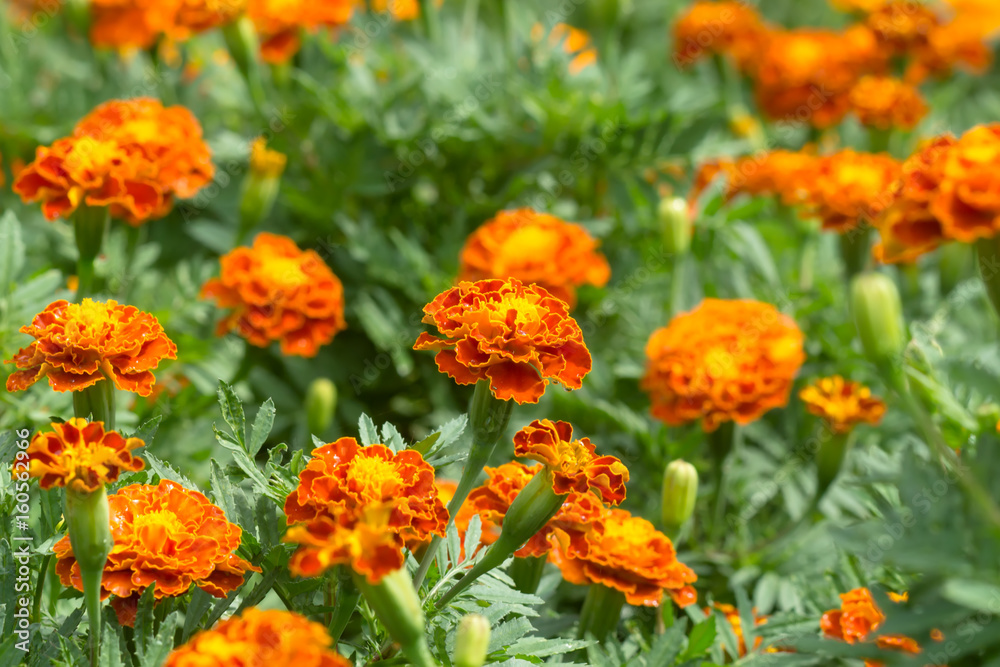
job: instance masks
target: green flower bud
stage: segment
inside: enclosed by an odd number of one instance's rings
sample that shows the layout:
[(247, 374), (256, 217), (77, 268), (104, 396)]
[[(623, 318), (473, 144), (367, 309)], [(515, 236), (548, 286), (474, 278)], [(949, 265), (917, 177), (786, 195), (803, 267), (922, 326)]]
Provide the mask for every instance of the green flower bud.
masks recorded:
[(114, 543), (110, 528), (109, 507), (105, 486), (91, 492), (80, 492), (66, 487), (64, 502), (64, 514), (73, 553), (79, 567), (90, 630), (91, 662), (96, 665), (100, 653), (101, 593), (104, 566)]
[(693, 514), (696, 503), (699, 479), (697, 471), (693, 465), (681, 459), (677, 459), (671, 462), (666, 468), (663, 479), (662, 498), (662, 517), (664, 525), (668, 534), (675, 535), (680, 528)]
[(244, 181), (239, 208), (240, 216), (240, 227), (239, 231), (240, 241), (255, 226), (267, 218), (273, 208), (279, 191), (281, 176), (288, 160), (284, 154), (267, 148), (265, 141), (262, 137), (255, 140), (251, 146), (250, 163), (250, 170)]
[(852, 443), (849, 433), (838, 433), (834, 431), (829, 431), (827, 427), (820, 427), (817, 437), (820, 443), (816, 455), (817, 477), (817, 484), (816, 501), (821, 500), (827, 490), (832, 484), (838, 475)]
[(354, 575), (356, 585), (393, 640), (399, 643), (404, 654), (415, 667), (439, 667), (430, 652), (425, 635), (425, 619), (420, 600), (405, 567), (384, 576), (377, 584), (372, 584), (362, 575)]
[(488, 653), (491, 631), (489, 621), (480, 614), (468, 614), (461, 619), (457, 630), (453, 660), (454, 667), (480, 667), (485, 664)]
[(224, 39), (231, 57), (244, 78), (248, 76), (259, 51), (258, 37), (252, 21), (248, 17), (243, 17), (224, 26), (222, 31)]
[(323, 433), (329, 428), (336, 410), (337, 402), (337, 390), (335, 385), (329, 378), (317, 378), (310, 385), (307, 391), (305, 402), (309, 432), (318, 435)]
[(899, 293), (895, 283), (886, 275), (874, 272), (866, 272), (855, 277), (851, 285), (851, 308), (861, 343), (867, 357), (878, 366), (893, 365), (894, 360), (902, 353), (906, 343), (905, 327)]
[(959, 282), (972, 276), (974, 271), (975, 259), (972, 248), (967, 244), (955, 242), (944, 245), (939, 252), (939, 280), (941, 295), (949, 294)]
[(681, 255), (687, 253), (690, 247), (693, 229), (686, 200), (679, 197), (669, 197), (660, 200), (658, 207), (658, 215), (661, 226), (664, 246), (667, 253)]

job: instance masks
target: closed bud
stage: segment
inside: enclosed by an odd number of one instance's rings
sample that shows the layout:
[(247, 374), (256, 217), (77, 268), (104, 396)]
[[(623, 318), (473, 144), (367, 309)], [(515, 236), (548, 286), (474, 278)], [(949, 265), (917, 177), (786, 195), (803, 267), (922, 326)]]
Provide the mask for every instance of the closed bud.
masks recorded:
[(905, 327), (899, 293), (895, 283), (886, 275), (874, 272), (866, 272), (855, 277), (851, 285), (851, 309), (861, 343), (866, 355), (871, 361), (880, 366), (891, 365), (903, 350), (906, 343)]
[(328, 429), (334, 416), (337, 404), (337, 391), (336, 386), (329, 378), (317, 378), (309, 385), (305, 401), (308, 427), (311, 434), (320, 435)]
[(662, 495), (662, 519), (668, 534), (675, 535), (680, 528), (693, 514), (696, 503), (698, 487), (698, 473), (693, 465), (681, 459), (671, 461), (664, 472)]
[(455, 643), (453, 662), (454, 667), (480, 667), (485, 664), (488, 653), (491, 631), (489, 622), (484, 616), (472, 613), (463, 617), (458, 626)]
[(244, 181), (240, 205), (240, 237), (244, 236), (247, 232), (262, 221), (270, 214), (278, 195), (281, 176), (288, 160), (284, 154), (267, 148), (264, 138), (258, 138), (251, 144), (250, 169)]
[(658, 207), (658, 215), (662, 232), (664, 246), (667, 253), (680, 255), (687, 253), (690, 247), (693, 230), (687, 203), (682, 197), (667, 197), (660, 200)]

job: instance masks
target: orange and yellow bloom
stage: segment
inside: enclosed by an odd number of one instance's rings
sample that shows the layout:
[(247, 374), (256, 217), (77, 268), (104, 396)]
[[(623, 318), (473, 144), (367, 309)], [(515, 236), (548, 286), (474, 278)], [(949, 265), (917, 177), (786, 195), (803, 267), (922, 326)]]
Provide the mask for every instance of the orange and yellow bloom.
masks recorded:
[(864, 76), (851, 89), (849, 98), (851, 110), (862, 125), (884, 130), (896, 128), (912, 130), (929, 111), (921, 93), (913, 86), (903, 81), (885, 76)]
[(175, 41), (183, 41), (198, 33), (227, 24), (236, 19), (245, 8), (246, 0), (90, 0), (92, 19), (90, 35), (91, 41), (95, 46), (115, 48), (121, 50), (146, 49), (154, 46), (162, 36)]
[(460, 384), (471, 384), (486, 379), (494, 396), (502, 400), (513, 400), (519, 404), (538, 402), (550, 381), (558, 382), (568, 389), (578, 389), (591, 367), (592, 361), (579, 326), (569, 314), (569, 306), (538, 285), (526, 285), (516, 278), (464, 282), (440, 294), (424, 308), (424, 322), (435, 326), (443, 339), (421, 332), (413, 348), (417, 350), (436, 350), (437, 367)]
[[(104, 567), (102, 586), (102, 599), (113, 595), (112, 604), (122, 625), (133, 625), (139, 595), (155, 582), (155, 599), (182, 596), (194, 585), (216, 597), (223, 597), (241, 586), (247, 571), (261, 572), (258, 568), (236, 555), (242, 533), (240, 527), (229, 522), (220, 508), (213, 504), (202, 494), (167, 480), (161, 480), (158, 485), (130, 485), (109, 496), (110, 520), (114, 545)], [(65, 536), (52, 547), (57, 559), (56, 571), (63, 585), (82, 590), (80, 568), (74, 556), (69, 537)]]
[(234, 330), (254, 346), (265, 347), (273, 341), (280, 341), (282, 354), (312, 357), (340, 331), (346, 327), (343, 313), (344, 303), (342, 284), (316, 251), (299, 249), (290, 238), (262, 232), (255, 238), (253, 246), (236, 248), (221, 258), (221, 276), (207, 281), (201, 290), (202, 297), (213, 299), (219, 307), (233, 310), (217, 325), (218, 336)]
[(858, 423), (878, 424), (886, 410), (886, 404), (880, 399), (872, 395), (870, 389), (858, 383), (846, 380), (838, 375), (819, 379), (802, 390), (799, 395), (809, 412), (824, 419), (836, 433), (847, 433)]
[(887, 154), (858, 153), (848, 148), (834, 154), (818, 158), (810, 189), (809, 202), (813, 205), (814, 213), (821, 221), (824, 230), (843, 233), (864, 225), (870, 225), (892, 201), (892, 188), (901, 175), (901, 166), (899, 162)]
[[(744, 657), (747, 653), (747, 648), (742, 627), (742, 621), (738, 609), (734, 606), (730, 604), (717, 602), (713, 602), (712, 608), (706, 607), (703, 611), (706, 615), (711, 613), (713, 608), (721, 612), (732, 628), (737, 640), (738, 652), (738, 657)], [(758, 626), (766, 624), (768, 618), (757, 615), (755, 608), (752, 612), (754, 616), (754, 625)], [(758, 636), (755, 639), (753, 648), (756, 649), (762, 644), (763, 638)], [(777, 652), (773, 649), (768, 647), (767, 652)]]
[(725, 197), (728, 201), (740, 194), (777, 196), (783, 204), (790, 205), (803, 203), (811, 194), (811, 185), (820, 159), (808, 152), (778, 149), (735, 159), (724, 158), (707, 162), (701, 165), (696, 174), (689, 198), (689, 204), (693, 207), (701, 194), (715, 178), (721, 174), (727, 179)]
[(78, 391), (92, 386), (105, 379), (112, 381), (117, 388), (144, 396), (151, 394), (155, 380), (152, 372), (162, 359), (176, 359), (176, 346), (166, 335), (155, 317), (132, 306), (123, 306), (112, 300), (105, 303), (85, 299), (80, 305), (56, 300), (19, 331), (36, 338), (27, 348), (23, 348), (5, 363), (14, 363), (19, 370), (9, 376), (6, 385), (8, 391), (19, 391), (29, 387), (42, 378), (47, 378), (55, 392)]
[(137, 438), (126, 438), (114, 431), (105, 431), (103, 422), (89, 422), (80, 418), (73, 418), (63, 423), (53, 423), (51, 432), (40, 432), (35, 435), (27, 449), (30, 476), (39, 478), (39, 484), (42, 489), (64, 487), (80, 493), (96, 492), (103, 484), (116, 481), (122, 471), (138, 471), (143, 469), (145, 462), (132, 454), (133, 450), (144, 446), (144, 442)]
[(500, 212), (474, 232), (467, 240), (461, 252), (459, 275), (459, 281), (473, 281), (491, 278), (516, 278), (525, 283), (536, 283), (557, 297), (574, 306), (576, 288), (585, 284), (601, 287), (607, 283), (610, 276), (610, 268), (606, 259), (597, 250), (598, 243), (584, 228), (544, 213), (538, 213), (531, 209), (519, 209)]
[(683, 67), (689, 65), (708, 54), (725, 54), (733, 59), (738, 68), (745, 71), (751, 69), (753, 61), (762, 47), (769, 29), (753, 7), (744, 2), (730, 1), (713, 2), (701, 0), (692, 4), (673, 26), (674, 42), (674, 64)]
[(198, 633), (186, 643), (172, 650), (162, 667), (281, 667), (286, 665), (300, 667), (351, 667), (352, 663), (335, 652), (336, 648), (323, 626), (296, 613), (282, 610), (262, 610), (252, 606), (240, 614), (220, 622), (213, 628)]
[(108, 207), (111, 215), (135, 226), (167, 214), (172, 208), (174, 199), (192, 197), (213, 178), (214, 168), (197, 119), (181, 106), (165, 107), (158, 101), (147, 97), (128, 100), (113, 100), (100, 105), (78, 123), (70, 136), (57, 140), (50, 146), (37, 147), (35, 159), (18, 174), (12, 189), (26, 202), (41, 201), (44, 214), (50, 220), (71, 215), (79, 206)]
[(327, 0), (320, 2), (309, 0), (248, 0), (247, 14), (256, 27), (261, 37), (261, 56), (264, 61), (273, 64), (281, 64), (289, 61), (301, 48), (300, 31), (305, 30), (313, 31), (323, 28), (336, 28), (344, 25), (350, 20), (355, 4), (353, 0)]
[(696, 309), (673, 318), (669, 325), (654, 332), (645, 347), (649, 366), (640, 384), (652, 398), (652, 415), (673, 426), (700, 419), (705, 431), (714, 431), (726, 420), (746, 424), (759, 418), (770, 409), (786, 405), (795, 375), (804, 360), (802, 333), (792, 319), (782, 314), (772, 305), (750, 300), (705, 299)]

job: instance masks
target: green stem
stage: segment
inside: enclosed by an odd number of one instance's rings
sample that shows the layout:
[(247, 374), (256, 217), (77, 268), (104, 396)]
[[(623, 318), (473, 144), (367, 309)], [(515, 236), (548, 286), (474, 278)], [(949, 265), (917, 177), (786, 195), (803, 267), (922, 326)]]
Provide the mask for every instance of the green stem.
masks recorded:
[(41, 602), (44, 590), (47, 575), (52, 556), (51, 554), (46, 554), (42, 559), (41, 565), (37, 579), (32, 608), (32, 623), (38, 623), (41, 619)]
[(883, 129), (872, 127), (868, 129), (869, 145), (869, 151), (872, 153), (879, 153), (888, 152), (892, 134), (892, 129)]
[(383, 577), (379, 583), (373, 584), (367, 581), (365, 577), (354, 573), (355, 585), (390, 635), (400, 646), (403, 653), (407, 656), (414, 667), (440, 667), (432, 655), (426, 640), (424, 624), (424, 616), (420, 601), (404, 567)]
[(841, 255), (844, 265), (846, 278), (849, 283), (854, 276), (866, 269), (871, 260), (870, 245), (872, 236), (870, 224), (865, 220), (861, 220), (858, 226), (841, 234), (839, 238)]
[(714, 509), (714, 517), (713, 524), (710, 530), (713, 539), (717, 536), (718, 532), (724, 526), (725, 500), (725, 489), (728, 476), (726, 462), (733, 448), (736, 435), (736, 427), (734, 422), (728, 421), (722, 423), (714, 432), (707, 434), (708, 443), (716, 474), (717, 483), (715, 488), (713, 501)]
[(595, 637), (598, 641), (602, 641), (617, 627), (620, 616), (621, 610), (625, 602), (625, 595), (620, 591), (598, 584), (592, 584), (589, 589), (582, 608), (578, 628), (577, 638), (584, 638), (589, 634)]
[(513, 580), (517, 589), (523, 593), (534, 594), (537, 589), (544, 571), (546, 561), (545, 557), (532, 557), (515, 558), (509, 569), (508, 574)]
[(94, 263), (101, 250), (105, 233), (109, 223), (109, 213), (107, 207), (91, 207), (82, 203), (73, 214), (73, 220), (76, 243), (79, 255), (77, 265), (78, 287), (75, 301), (80, 302), (94, 293)]
[(684, 311), (685, 307), (684, 296), (684, 284), (687, 253), (682, 253), (677, 257), (672, 270), (669, 303), (670, 316), (675, 317)]
[[(819, 503), (840, 472), (847, 453), (850, 449), (853, 441), (850, 433), (840, 433), (832, 432), (826, 441), (822, 441), (816, 455), (817, 479), (817, 487), (815, 497), (815, 504)], [(828, 424), (823, 424), (818, 427), (821, 431), (832, 429)]]
[(801, 291), (809, 291), (813, 289), (815, 274), (815, 267), (820, 236), (816, 230), (810, 228), (806, 231), (806, 235), (802, 242), (800, 258), (799, 287)]
[(115, 429), (115, 389), (112, 381), (105, 379), (90, 387), (73, 392), (74, 416), (96, 422), (103, 422), (105, 431), (111, 431)]
[(79, 492), (67, 487), (64, 511), (73, 553), (79, 567), (87, 613), (89, 618), (92, 663), (95, 667), (99, 664), (101, 617), (101, 588), (104, 567), (108, 556), (113, 546), (113, 540), (110, 529), (109, 507), (105, 488), (102, 486), (94, 492)]
[(339, 640), (352, 616), (358, 604), (361, 594), (351, 577), (349, 570), (342, 566), (337, 568), (335, 604), (336, 607), (328, 627), (328, 631), (335, 645)]

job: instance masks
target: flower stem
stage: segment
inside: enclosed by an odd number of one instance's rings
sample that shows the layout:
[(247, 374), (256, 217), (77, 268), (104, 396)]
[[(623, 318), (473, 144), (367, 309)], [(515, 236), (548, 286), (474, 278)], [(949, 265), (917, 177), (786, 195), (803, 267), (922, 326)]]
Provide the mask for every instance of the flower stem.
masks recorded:
[(355, 584), (390, 635), (400, 646), (402, 651), (414, 667), (439, 667), (431, 653), (425, 635), (423, 610), (415, 589), (407, 574), (406, 568), (385, 575), (377, 584), (369, 583), (365, 577), (354, 573)]
[(711, 532), (712, 538), (716, 537), (718, 532), (724, 525), (725, 503), (725, 489), (728, 477), (726, 463), (729, 455), (733, 449), (737, 431), (734, 422), (728, 421), (722, 423), (715, 431), (707, 434), (710, 453), (713, 460), (717, 480), (713, 498), (714, 512)]
[(105, 487), (101, 487), (93, 492), (79, 492), (70, 488), (66, 490), (64, 511), (73, 553), (79, 567), (90, 630), (91, 657), (93, 666), (99, 665), (101, 621), (101, 587), (104, 567), (108, 556), (113, 546), (113, 540), (110, 529), (109, 508)]
[(115, 391), (114, 384), (109, 380), (105, 379), (90, 387), (73, 392), (74, 415), (79, 418), (89, 419), (94, 422), (102, 422), (106, 431), (115, 430)]
[(76, 243), (79, 255), (77, 265), (78, 286), (76, 297), (76, 302), (82, 302), (83, 299), (92, 295), (94, 291), (94, 262), (101, 250), (105, 233), (109, 223), (109, 213), (107, 207), (91, 207), (82, 203), (73, 214), (73, 219)]
[(840, 250), (845, 272), (845, 277), (849, 283), (856, 275), (866, 268), (871, 258), (870, 251), (871, 227), (863, 220), (858, 227), (848, 230), (840, 235)]
[(544, 571), (547, 558), (530, 556), (523, 558), (515, 558), (509, 569), (508, 573), (515, 583), (515, 587), (521, 592), (529, 594), (534, 594), (537, 589)]
[(592, 584), (589, 589), (582, 608), (577, 633), (578, 638), (584, 638), (589, 634), (602, 642), (609, 633), (617, 627), (620, 616), (621, 610), (625, 602), (625, 595), (619, 591), (600, 584)]
[(337, 568), (335, 603), (336, 608), (328, 627), (328, 631), (334, 643), (337, 643), (356, 609), (361, 594), (357, 587), (352, 580), (349, 570), (342, 566)]
[[(820, 445), (816, 455), (817, 479), (817, 487), (815, 497), (815, 505), (819, 503), (838, 475), (848, 452), (853, 442), (852, 433), (840, 433), (832, 432), (826, 440), (820, 438)], [(821, 431), (825, 429), (830, 429), (829, 425), (824, 424), (818, 427)]]

